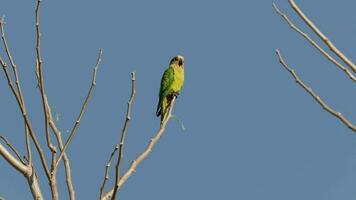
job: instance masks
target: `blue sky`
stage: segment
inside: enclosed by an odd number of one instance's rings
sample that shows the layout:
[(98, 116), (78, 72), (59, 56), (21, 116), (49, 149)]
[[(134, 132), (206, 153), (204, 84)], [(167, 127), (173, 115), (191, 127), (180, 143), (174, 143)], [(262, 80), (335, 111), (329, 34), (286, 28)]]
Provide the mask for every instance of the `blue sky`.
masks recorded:
[[(103, 62), (97, 76), (97, 86), (77, 134), (68, 150), (71, 164), (77, 199), (94, 199), (98, 197), (106, 160), (114, 145), (119, 139), (130, 91), (130, 72), (135, 70), (137, 78), (137, 95), (133, 106), (132, 121), (128, 130), (124, 168), (144, 149), (148, 141), (158, 128), (159, 120), (155, 115), (160, 78), (171, 57), (180, 54), (185, 56), (186, 83), (182, 92), (176, 103), (174, 114), (180, 118), (186, 127), (186, 131), (182, 131), (177, 121), (171, 121), (163, 137), (147, 160), (143, 162), (119, 193), (121, 199), (233, 199), (254, 200), (258, 199), (289, 200), (311, 199), (318, 200), (339, 200), (356, 198), (356, 136), (339, 121), (324, 111), (295, 83), (287, 72), (278, 64), (274, 49), (279, 47), (286, 60), (323, 99), (354, 122), (356, 121), (355, 109), (356, 93), (351, 81), (287, 26), (272, 10), (272, 1), (241, 1), (225, 0), (219, 1), (161, 0), (145, 1), (141, 0), (121, 1), (54, 1), (44, 0), (41, 13), (42, 45), (45, 81), (50, 104), (59, 116), (58, 125), (65, 136), (72, 126), (90, 83), (92, 70), (99, 47), (104, 49)], [(7, 38), (19, 69), (29, 114), (38, 133), (43, 133), (41, 102), (35, 79), (35, 46), (34, 13), (35, 1), (1, 0), (0, 16), (5, 14)], [(304, 11), (337, 46), (354, 61), (356, 24), (355, 1), (348, 0), (332, 1), (315, 0), (311, 1), (296, 1)], [(0, 78), (0, 133), (4, 135), (23, 153), (23, 128), (19, 112), (2, 74)], [(10, 167), (4, 160), (0, 158), (0, 195), (8, 199), (31, 199), (30, 193), (24, 178)], [(286, 0), (276, 0), (275, 2), (304, 30), (308, 30), (290, 8)], [(61, 199), (68, 199), (64, 179), (59, 178)], [(40, 173), (44, 195), (49, 198), (49, 192), (44, 175)], [(5, 57), (2, 47), (0, 56)], [(59, 177), (64, 174), (62, 168)]]

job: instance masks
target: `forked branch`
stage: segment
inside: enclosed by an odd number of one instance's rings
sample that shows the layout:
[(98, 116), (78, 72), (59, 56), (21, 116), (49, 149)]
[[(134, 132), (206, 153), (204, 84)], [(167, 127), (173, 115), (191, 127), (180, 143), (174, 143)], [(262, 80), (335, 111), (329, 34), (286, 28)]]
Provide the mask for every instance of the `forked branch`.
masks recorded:
[[(67, 156), (66, 152), (64, 152), (63, 156), (63, 160), (65, 169), (66, 177), (66, 182), (69, 194), (70, 200), (75, 200), (75, 193), (74, 186), (73, 186), (71, 173), (70, 162)], [(52, 114), (51, 109), (49, 109), (49, 124), (57, 140), (58, 145), (60, 150), (64, 149), (63, 148), (63, 143), (61, 133), (54, 122)], [(54, 171), (52, 171), (52, 176), (53, 176), (57, 175), (55, 174), (57, 169), (54, 169)], [(46, 103), (48, 108), (49, 107), (48, 104), (47, 100)]]
[(169, 110), (168, 111), (165, 115), (164, 119), (161, 124), (159, 129), (154, 137), (150, 139), (150, 141), (147, 146), (145, 150), (134, 160), (132, 161), (130, 166), (127, 170), (111, 190), (104, 195), (101, 199), (102, 200), (107, 200), (112, 199), (114, 191), (115, 190), (119, 190), (128, 179), (136, 170), (137, 166), (145, 159), (146, 159), (148, 155), (152, 152), (152, 150), (157, 143), (163, 135), (166, 128), (167, 124), (171, 117), (174, 106), (175, 100), (176, 97), (174, 96), (169, 106)]
[(103, 194), (105, 187), (106, 183), (109, 179), (109, 175), (111, 164), (115, 154), (119, 148), (119, 145), (116, 145), (107, 162), (105, 168), (105, 173), (103, 182), (101, 187), (100, 188), (100, 200), (103, 196)]
[(9, 87), (15, 98), (22, 115), (23, 118), (28, 128), (29, 133), (35, 145), (37, 151), (40, 157), (41, 163), (44, 169), (46, 175), (49, 180), (50, 178), (50, 173), (43, 150), (34, 131), (32, 127), (26, 111), (25, 106), (21, 101), (19, 95), (14, 86), (10, 75), (6, 64), (2, 58), (0, 56), (0, 63), (2, 67), (4, 73)]
[(17, 150), (4, 136), (0, 135), (0, 139), (11, 149), (18, 159), (18, 160), (22, 162), (22, 164), (27, 165), (27, 164), (20, 155), (20, 154)]
[(18, 171), (23, 174), (26, 175), (29, 173), (30, 173), (30, 169), (27, 165), (23, 164), (20, 160), (16, 159), (0, 142), (0, 155), (11, 165)]

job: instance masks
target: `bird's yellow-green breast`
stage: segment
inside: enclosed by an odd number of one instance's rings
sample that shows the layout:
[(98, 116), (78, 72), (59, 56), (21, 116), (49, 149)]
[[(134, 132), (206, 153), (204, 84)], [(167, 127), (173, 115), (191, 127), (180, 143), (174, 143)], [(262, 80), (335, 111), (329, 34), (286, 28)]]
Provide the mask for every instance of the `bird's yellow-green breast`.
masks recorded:
[(175, 64), (173, 66), (172, 64), (173, 72), (174, 76), (172, 86), (172, 91), (175, 92), (180, 92), (181, 88), (182, 89), (184, 82), (184, 65), (180, 66)]

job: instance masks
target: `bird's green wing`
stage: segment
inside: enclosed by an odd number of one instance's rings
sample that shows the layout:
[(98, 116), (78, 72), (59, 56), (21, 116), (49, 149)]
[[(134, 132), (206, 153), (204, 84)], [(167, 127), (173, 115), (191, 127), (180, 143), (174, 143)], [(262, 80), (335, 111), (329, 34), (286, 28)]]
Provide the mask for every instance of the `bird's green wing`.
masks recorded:
[(173, 68), (169, 67), (166, 69), (162, 77), (161, 82), (159, 94), (159, 102), (157, 108), (156, 114), (158, 117), (161, 113), (161, 110), (163, 98), (165, 98), (168, 94), (170, 90), (171, 86), (173, 82), (174, 77), (174, 73)]

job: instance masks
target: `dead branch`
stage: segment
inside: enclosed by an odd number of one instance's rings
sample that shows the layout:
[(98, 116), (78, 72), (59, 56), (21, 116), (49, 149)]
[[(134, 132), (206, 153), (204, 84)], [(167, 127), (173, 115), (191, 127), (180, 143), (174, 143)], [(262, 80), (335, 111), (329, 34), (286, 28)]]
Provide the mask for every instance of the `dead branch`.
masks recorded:
[[(18, 171), (23, 174), (25, 175), (29, 174), (31, 170), (30, 169), (27, 165), (22, 163), (21, 159), (19, 159), (15, 158), (0, 142), (0, 153), (4, 159)], [(10, 148), (12, 149), (11, 146)]]
[(273, 7), (276, 13), (282, 17), (291, 28), (293, 30), (300, 34), (303, 38), (304, 38), (314, 47), (330, 61), (334, 64), (341, 70), (348, 75), (348, 76), (352, 81), (356, 82), (356, 78), (354, 74), (351, 72), (350, 72), (348, 68), (344, 66), (336, 60), (319, 45), (307, 34), (304, 32), (293, 23), (288, 17), (288, 16), (279, 9), (276, 4), (273, 3)]
[[(119, 154), (116, 166), (116, 172), (115, 185), (117, 185), (120, 179), (120, 168), (122, 161), (124, 151), (124, 147), (127, 130), (128, 124), (131, 119), (131, 109), (133, 101), (135, 97), (136, 91), (136, 86), (135, 82), (136, 78), (135, 76), (135, 72), (132, 72), (131, 75), (132, 87), (131, 94), (130, 98), (128, 102), (127, 109), (126, 117), (123, 129), (122, 128), (122, 132), (119, 147)], [(113, 196), (112, 199), (116, 198), (117, 190), (116, 186), (113, 192)]]
[(176, 97), (174, 96), (169, 107), (169, 109), (161, 124), (159, 129), (154, 137), (150, 139), (150, 141), (147, 146), (145, 150), (134, 160), (132, 161), (130, 166), (128, 169), (111, 190), (104, 195), (101, 199), (102, 200), (107, 200), (112, 199), (113, 193), (115, 189), (119, 190), (122, 186), (128, 179), (136, 170), (137, 166), (149, 155), (156, 144), (164, 133), (166, 126), (168, 122), (171, 117)]
[(288, 0), (290, 5), (299, 16), (317, 35), (329, 48), (332, 52), (340, 58), (343, 62), (349, 66), (349, 68), (353, 70), (353, 72), (356, 72), (356, 68), (355, 64), (344, 55), (329, 39), (329, 38), (325, 36), (313, 22), (308, 18), (294, 1), (295, 0)]
[[(75, 200), (75, 192), (74, 187), (72, 181), (71, 171), (69, 159), (67, 156), (68, 155), (64, 152), (63, 156), (63, 160), (65, 169), (66, 177), (66, 182), (69, 194), (70, 200)], [(62, 152), (63, 147), (63, 143), (60, 131), (59, 131), (54, 122), (52, 117), (51, 110), (50, 112), (50, 120), (49, 122), (52, 129), (56, 137), (58, 145), (59, 145), (59, 148)], [(57, 171), (55, 171), (51, 173), (55, 173)]]
[(51, 174), (49, 180), (52, 195), (52, 199), (55, 200), (59, 199), (58, 192), (58, 188), (56, 178), (56, 176), (53, 176), (54, 172), (55, 171), (54, 166), (56, 162), (56, 155), (57, 151), (55, 146), (53, 144), (50, 133), (49, 126), (49, 108), (43, 77), (43, 63), (41, 55), (41, 43), (40, 20), (40, 8), (41, 0), (37, 0), (36, 11), (35, 9), (36, 21), (35, 25), (36, 31), (36, 68), (38, 76), (38, 83), (40, 90), (43, 109), (44, 115), (45, 129), (47, 145), (50, 150), (52, 154), (51, 165)]
[[(17, 91), (19, 95), (20, 100), (23, 105), (25, 111), (26, 113), (26, 108), (24, 104), (23, 93), (21, 88), (20, 81), (18, 76), (17, 67), (14, 61), (11, 53), (8, 46), (7, 40), (5, 34), (4, 28), (5, 22), (4, 18), (3, 16), (0, 20), (0, 30), (3, 43), (4, 47), (5, 47), (5, 51), (12, 67), (13, 74), (14, 74)], [(25, 122), (24, 121), (25, 129), (25, 134), (26, 152), (27, 150), (26, 156), (30, 164), (32, 164), (32, 154), (30, 146), (29, 131), (27, 126)]]
[[(74, 186), (73, 186), (71, 173), (70, 162), (67, 156), (66, 152), (64, 152), (63, 157), (63, 161), (65, 169), (66, 177), (66, 182), (69, 194), (70, 200), (75, 200), (75, 193)], [(62, 152), (63, 147), (63, 143), (61, 135), (61, 133), (57, 127), (53, 119), (53, 116), (51, 110), (49, 109), (49, 124), (56, 137), (59, 148)], [(56, 169), (51, 173), (53, 173), (52, 176), (56, 176), (57, 169), (56, 171)], [(48, 104), (48, 102), (46, 102), (46, 103), (49, 108)]]
[(326, 111), (337, 118), (342, 122), (350, 129), (355, 132), (356, 132), (356, 127), (349, 121), (339, 112), (338, 112), (333, 109), (328, 105), (309, 87), (303, 82), (294, 70), (286, 64), (279, 50), (277, 49), (276, 48), (276, 53), (278, 57), (280, 63), (293, 77), (298, 85), (302, 87), (308, 94), (312, 96), (315, 101)]
[[(32, 166), (28, 165), (22, 163), (20, 159), (16, 159), (0, 142), (0, 155), (12, 166), (19, 172), (23, 174), (26, 178), (30, 187), (30, 189), (34, 199), (39, 200), (43, 200), (43, 198), (38, 181), (36, 174), (34, 173), (34, 169)], [(14, 147), (9, 147), (12, 148)]]
[[(43, 109), (45, 122), (45, 128), (47, 145), (50, 150), (51, 150), (52, 154), (52, 164), (55, 160), (56, 149), (52, 142), (49, 129), (49, 109), (46, 105), (46, 100), (44, 99), (47, 99), (43, 77), (43, 72), (42, 67), (43, 69), (43, 63), (41, 55), (41, 43), (40, 22), (40, 8), (41, 0), (37, 0), (37, 4), (35, 12), (36, 18), (36, 24), (35, 22), (36, 30), (36, 66), (37, 64), (36, 68), (38, 75), (38, 79), (39, 77), (38, 83), (40, 90)], [(53, 163), (52, 168), (51, 172), (53, 169)]]
[(20, 155), (18, 151), (16, 149), (4, 136), (0, 135), (0, 139), (3, 140), (4, 143), (11, 149), (18, 159), (18, 160), (22, 162), (22, 164), (27, 165), (26, 163)]
[(82, 117), (85, 112), (88, 102), (96, 85), (96, 79), (97, 71), (101, 63), (102, 59), (102, 49), (100, 49), (96, 64), (93, 70), (92, 82), (87, 95), (84, 101), (80, 112), (79, 115), (76, 120), (73, 127), (68, 139), (65, 144), (57, 161), (55, 165), (55, 167), (56, 169), (64, 153), (68, 147), (69, 144), (73, 138), (80, 123)]
[(105, 173), (103, 182), (101, 187), (100, 188), (100, 196), (99, 200), (100, 199), (103, 197), (103, 193), (105, 188), (106, 183), (109, 179), (109, 174), (111, 163), (117, 150), (119, 149), (119, 145), (116, 145), (107, 162), (105, 169)]
[(0, 56), (0, 63), (2, 66), (2, 68), (8, 83), (8, 85), (15, 98), (22, 115), (23, 118), (28, 128), (29, 133), (35, 145), (37, 151), (40, 157), (41, 163), (44, 169), (46, 175), (49, 180), (50, 178), (50, 174), (44, 154), (40, 144), (34, 131), (31, 124), (26, 111), (24, 101), (22, 104), (20, 98), (14, 86), (8, 70), (6, 64), (2, 58)]

